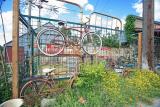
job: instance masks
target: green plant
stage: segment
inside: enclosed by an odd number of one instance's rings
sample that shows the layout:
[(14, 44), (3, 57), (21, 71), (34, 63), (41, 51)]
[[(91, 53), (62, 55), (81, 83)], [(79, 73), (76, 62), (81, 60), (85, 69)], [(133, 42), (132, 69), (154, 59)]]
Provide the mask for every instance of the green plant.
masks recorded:
[(104, 81), (103, 83), (104, 89), (106, 92), (110, 100), (109, 105), (113, 106), (114, 107), (121, 107), (125, 105), (126, 103), (127, 105), (126, 99), (125, 101), (125, 97), (122, 92), (123, 91), (123, 87), (124, 87), (122, 83), (124, 82), (123, 80), (116, 72), (110, 71), (111, 72), (107, 72), (105, 76), (104, 74), (103, 82)]
[(54, 106), (59, 107), (63, 106), (70, 107), (116, 107), (133, 106), (137, 106), (136, 104), (140, 101), (147, 102), (152, 101), (151, 99), (155, 97), (160, 97), (160, 76), (156, 74), (153, 72), (147, 70), (131, 69), (131, 71), (127, 77), (120, 76), (119, 74), (115, 72), (110, 70), (106, 70), (104, 67), (104, 63), (94, 63), (92, 66), (90, 63), (86, 63), (81, 65), (80, 74), (76, 82), (76, 86), (75, 88), (71, 90), (67, 90), (59, 96), (57, 97), (55, 102), (50, 102), (50, 107)]
[(130, 43), (134, 40), (133, 35), (135, 32), (135, 25), (136, 17), (132, 15), (128, 15), (126, 19), (126, 23), (124, 27), (125, 32), (128, 44), (132, 44)]
[(119, 46), (118, 35), (111, 35), (113, 36), (103, 37), (102, 38), (102, 45), (104, 46), (118, 48)]
[[(146, 70), (142, 70), (134, 69), (131, 73), (128, 78), (125, 79), (125, 81), (127, 85), (126, 90), (127, 88), (126, 92), (128, 95), (135, 99), (141, 100), (146, 102), (150, 101), (153, 97), (160, 96), (160, 86), (159, 79), (160, 81), (160, 76), (159, 76), (153, 72), (151, 71)], [(132, 90), (131, 92), (128, 90)]]
[(63, 26), (60, 30), (64, 35), (65, 36), (71, 36), (71, 34), (72, 34), (70, 29), (66, 30), (65, 26), (64, 28)]
[(93, 88), (96, 84), (102, 82), (103, 76), (105, 73), (105, 67), (103, 63), (94, 63), (92, 64), (88, 63), (84, 63), (86, 64), (82, 64), (81, 67), (80, 72), (81, 70), (80, 75), (76, 82), (76, 86), (79, 87)]
[(11, 91), (12, 93), (11, 88), (11, 83), (10, 79), (11, 79), (9, 67), (8, 69), (7, 65), (5, 65), (5, 74), (4, 72), (2, 76), (1, 74), (0, 81), (0, 103), (4, 102), (5, 101), (10, 99), (11, 97)]
[(5, 64), (3, 60), (4, 60), (2, 54), (1, 54), (3, 50), (3, 47), (0, 46), (0, 55), (1, 53), (0, 60), (0, 72), (2, 72), (0, 76), (0, 104), (5, 101), (11, 98), (11, 83), (10, 78), (11, 80), (10, 71), (9, 67)]

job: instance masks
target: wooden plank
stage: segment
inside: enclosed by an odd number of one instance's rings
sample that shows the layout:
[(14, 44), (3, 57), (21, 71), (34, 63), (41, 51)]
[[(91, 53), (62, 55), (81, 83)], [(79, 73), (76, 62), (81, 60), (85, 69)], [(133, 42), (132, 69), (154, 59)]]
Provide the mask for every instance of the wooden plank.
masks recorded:
[(138, 68), (141, 68), (142, 64), (142, 33), (138, 33)]
[(19, 86), (18, 81), (18, 70), (19, 72), (18, 65), (18, 56), (19, 40), (19, 0), (13, 0), (13, 18), (12, 33), (13, 40), (12, 45), (13, 45), (12, 52), (12, 53), (14, 57), (12, 57), (12, 64), (13, 70), (12, 85), (12, 97), (14, 98), (18, 98), (18, 93), (19, 89), (18, 91)]

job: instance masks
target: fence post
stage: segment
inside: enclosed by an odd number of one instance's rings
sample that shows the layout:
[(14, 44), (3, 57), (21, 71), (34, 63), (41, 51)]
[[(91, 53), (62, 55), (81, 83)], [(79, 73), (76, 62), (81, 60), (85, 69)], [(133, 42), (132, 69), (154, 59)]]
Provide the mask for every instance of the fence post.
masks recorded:
[(12, 33), (13, 40), (12, 45), (12, 62), (13, 70), (12, 75), (13, 73), (12, 77), (13, 75), (12, 80), (12, 97), (14, 98), (18, 98), (18, 93), (19, 89), (18, 91), (19, 86), (18, 81), (18, 75), (19, 71), (18, 66), (18, 56), (19, 40), (19, 0), (13, 0), (13, 18)]
[(142, 64), (142, 33), (138, 33), (138, 68), (141, 68)]

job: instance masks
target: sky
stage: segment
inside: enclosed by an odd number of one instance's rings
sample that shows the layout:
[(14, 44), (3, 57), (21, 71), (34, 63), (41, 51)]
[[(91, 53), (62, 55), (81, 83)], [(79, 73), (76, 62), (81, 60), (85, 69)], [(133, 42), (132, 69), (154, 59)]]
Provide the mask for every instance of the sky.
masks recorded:
[[(139, 16), (142, 16), (142, 0), (68, 0), (68, 1), (77, 3), (78, 4), (82, 7), (85, 15), (84, 16), (88, 16), (90, 13), (94, 11), (110, 15), (117, 17), (122, 20), (123, 24), (125, 23), (125, 19), (127, 15), (131, 14)], [(57, 17), (55, 13), (54, 15), (45, 10), (42, 11), (41, 14), (42, 17), (57, 18), (61, 19), (61, 18), (65, 17), (65, 20), (71, 20), (71, 18), (72, 16), (67, 15), (71, 11), (76, 14), (77, 17), (81, 16), (78, 14), (79, 9), (73, 6), (69, 5), (66, 4), (62, 2), (58, 2), (55, 0), (49, 0), (48, 5), (44, 5), (44, 8), (49, 8), (49, 6), (50, 5), (54, 5), (53, 4), (59, 7), (63, 7), (64, 8), (59, 8), (59, 15), (58, 13)], [(4, 0), (6, 1), (0, 0), (0, 4), (2, 1), (2, 9), (5, 28), (7, 41), (13, 40), (12, 39), (12, 4), (13, 0)], [(155, 0), (155, 19), (156, 21), (160, 21), (160, 0)], [(2, 26), (1, 19), (0, 20), (0, 45), (3, 45), (4, 43), (2, 30)], [(38, 8), (34, 7), (32, 10), (32, 15), (37, 16), (38, 16)], [(27, 14), (27, 9), (26, 11), (23, 7), (22, 12), (23, 14)], [(71, 21), (77, 21), (77, 20), (74, 19), (78, 19), (79, 18), (75, 18)], [(22, 3), (22, 1), (24, 2), (26, 0), (20, 0)], [(76, 15), (71, 14), (74, 16)], [(85, 21), (85, 17), (84, 18)], [(73, 10), (75, 11), (72, 11)]]

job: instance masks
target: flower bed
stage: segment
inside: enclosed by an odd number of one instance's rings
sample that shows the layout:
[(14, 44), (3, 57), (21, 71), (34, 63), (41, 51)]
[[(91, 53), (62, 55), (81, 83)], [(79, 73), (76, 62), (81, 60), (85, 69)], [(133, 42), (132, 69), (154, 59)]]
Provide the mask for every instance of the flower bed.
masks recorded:
[(51, 106), (62, 107), (92, 107), (122, 107), (130, 105), (132, 105), (136, 106), (137, 103), (141, 101), (148, 103), (152, 103), (152, 98), (160, 97), (160, 76), (151, 71), (134, 69), (130, 73), (127, 77), (120, 76), (119, 74), (113, 71), (107, 70), (105, 68), (103, 64), (102, 63), (97, 63), (92, 65), (88, 64), (85, 64), (81, 65), (81, 70), (80, 75), (77, 79), (76, 81), (73, 89), (69, 89), (57, 97), (55, 102), (54, 103), (50, 103)]

